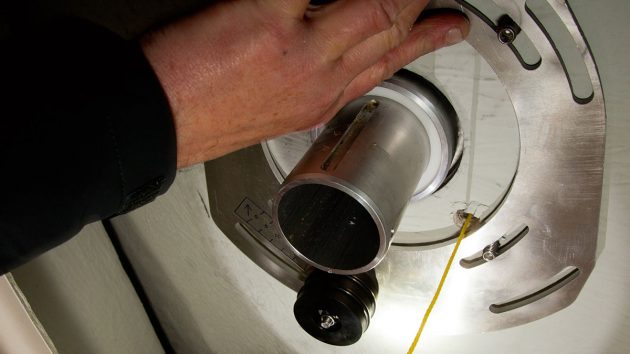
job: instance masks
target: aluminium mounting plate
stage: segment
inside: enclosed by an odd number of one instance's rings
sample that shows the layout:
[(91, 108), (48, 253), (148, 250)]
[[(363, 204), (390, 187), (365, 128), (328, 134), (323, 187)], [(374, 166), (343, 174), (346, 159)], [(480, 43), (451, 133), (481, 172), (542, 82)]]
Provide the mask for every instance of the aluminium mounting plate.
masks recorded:
[[(605, 115), (603, 94), (593, 58), (567, 3), (561, 0), (511, 0), (481, 1), (448, 0), (431, 2), (433, 7), (458, 9), (470, 17), (471, 31), (468, 42), (491, 66), (503, 84), (515, 111), (520, 137), (519, 165), (510, 189), (492, 216), (463, 242), (441, 298), (434, 311), (433, 318), (448, 318), (448, 321), (433, 321), (431, 331), (451, 334), (502, 329), (533, 321), (558, 311), (572, 303), (577, 297), (595, 264), (602, 188), (605, 134)], [(296, 290), (301, 287), (308, 267), (293, 255), (284, 240), (279, 237), (271, 221), (271, 201), (280, 186), (266, 158), (261, 145), (256, 145), (206, 163), (205, 167), (212, 217), (221, 230), (248, 256), (279, 281)], [(419, 314), (428, 304), (451, 250), (450, 245), (436, 248), (393, 247), (376, 270), (381, 293), (372, 327), (385, 328), (393, 324), (416, 327)], [(495, 260), (486, 261), (483, 256), (484, 247), (496, 242)], [(554, 29), (544, 26), (554, 23), (563, 25)]]

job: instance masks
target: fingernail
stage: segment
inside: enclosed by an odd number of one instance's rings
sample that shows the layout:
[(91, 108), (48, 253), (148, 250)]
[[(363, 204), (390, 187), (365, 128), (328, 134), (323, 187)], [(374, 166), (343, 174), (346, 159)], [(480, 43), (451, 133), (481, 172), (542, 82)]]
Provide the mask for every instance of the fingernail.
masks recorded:
[(452, 28), (446, 33), (445, 38), (445, 43), (448, 45), (453, 45), (462, 41), (463, 39), (463, 35), (460, 29), (456, 27)]

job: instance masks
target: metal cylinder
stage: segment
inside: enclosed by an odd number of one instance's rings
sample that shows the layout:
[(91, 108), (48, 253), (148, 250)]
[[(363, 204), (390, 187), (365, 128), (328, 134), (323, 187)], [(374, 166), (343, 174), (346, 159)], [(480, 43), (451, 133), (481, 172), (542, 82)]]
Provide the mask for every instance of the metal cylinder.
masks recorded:
[(431, 148), (427, 132), (414, 113), (403, 105), (389, 98), (373, 96), (364, 96), (352, 102), (343, 108), (320, 135), (302, 159), (286, 179), (274, 201), (273, 212), (274, 221), (298, 257), (317, 268), (339, 274), (353, 274), (368, 271), (377, 265), (386, 254), (404, 211), (419, 182), (429, 162)]

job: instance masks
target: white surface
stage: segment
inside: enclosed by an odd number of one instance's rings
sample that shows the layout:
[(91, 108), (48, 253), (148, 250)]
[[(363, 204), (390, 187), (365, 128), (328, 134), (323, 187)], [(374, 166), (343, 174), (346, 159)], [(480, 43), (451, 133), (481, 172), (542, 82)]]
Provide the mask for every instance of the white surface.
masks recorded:
[[(147, 317), (143, 307), (120, 264), (117, 256), (101, 224), (95, 223), (85, 227), (81, 233), (68, 242), (16, 269), (12, 273), (16, 282), (20, 287), (35, 314), (61, 354), (128, 354), (155, 354), (163, 352), (160, 344)], [(23, 353), (20, 351), (8, 351), (7, 353)]]
[(32, 320), (27, 308), (23, 304), (6, 274), (0, 277), (0, 320), (0, 353), (42, 354), (47, 353), (54, 353), (38, 329), (37, 325)]

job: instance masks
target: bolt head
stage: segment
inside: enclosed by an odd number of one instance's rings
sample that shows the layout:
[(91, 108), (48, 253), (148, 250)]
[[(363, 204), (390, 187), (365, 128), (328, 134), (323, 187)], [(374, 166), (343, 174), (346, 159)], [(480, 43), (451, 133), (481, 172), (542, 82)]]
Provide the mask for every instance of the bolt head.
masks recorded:
[(498, 39), (501, 43), (505, 44), (509, 44), (513, 42), (516, 38), (516, 33), (513, 28), (508, 27), (506, 27), (498, 31)]
[(336, 324), (336, 321), (334, 317), (330, 315), (326, 314), (323, 314), (320, 318), (320, 324), (321, 328), (326, 329), (328, 329), (332, 327)]
[(492, 260), (496, 257), (496, 253), (491, 251), (484, 251), (482, 255), (483, 260), (484, 260), (487, 262)]

